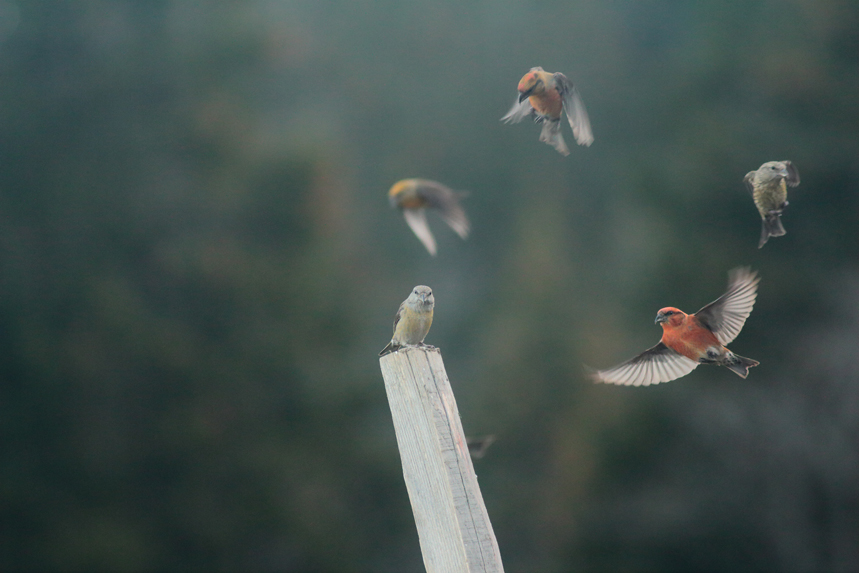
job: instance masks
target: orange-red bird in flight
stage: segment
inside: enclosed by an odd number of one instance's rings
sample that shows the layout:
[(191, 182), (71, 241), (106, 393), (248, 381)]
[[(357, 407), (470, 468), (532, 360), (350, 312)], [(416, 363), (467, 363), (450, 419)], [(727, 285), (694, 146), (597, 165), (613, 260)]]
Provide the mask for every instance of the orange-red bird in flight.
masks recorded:
[(673, 380), (688, 374), (700, 364), (713, 364), (727, 367), (742, 378), (746, 378), (749, 368), (758, 365), (757, 361), (734, 354), (725, 346), (736, 338), (751, 312), (756, 299), (759, 276), (747, 268), (737, 268), (730, 272), (727, 292), (694, 314), (687, 314), (673, 306), (660, 309), (654, 321), (663, 327), (663, 336), (658, 344), (626, 362), (607, 370), (597, 371), (592, 374), (595, 381), (623, 385), (645, 386)]
[(579, 145), (590, 146), (594, 140), (589, 119), (583, 102), (573, 83), (563, 74), (559, 72), (553, 74), (545, 71), (540, 67), (534, 67), (518, 83), (519, 98), (501, 121), (517, 123), (529, 115), (533, 115), (536, 122), (543, 124), (540, 141), (551, 145), (562, 155), (570, 155), (561, 132), (561, 111), (565, 113), (572, 129), (576, 141)]

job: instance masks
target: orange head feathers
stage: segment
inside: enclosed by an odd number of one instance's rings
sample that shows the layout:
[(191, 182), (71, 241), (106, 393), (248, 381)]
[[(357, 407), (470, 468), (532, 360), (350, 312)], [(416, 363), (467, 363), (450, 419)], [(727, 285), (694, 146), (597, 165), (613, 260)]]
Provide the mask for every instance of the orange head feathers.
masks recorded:
[(664, 330), (671, 328), (676, 328), (682, 325), (687, 316), (684, 312), (674, 307), (665, 307), (658, 311), (655, 321), (656, 324), (661, 324)]
[(546, 92), (546, 86), (544, 81), (536, 70), (532, 70), (523, 76), (518, 85), (517, 88), (520, 93), (519, 102), (533, 95), (540, 95)]

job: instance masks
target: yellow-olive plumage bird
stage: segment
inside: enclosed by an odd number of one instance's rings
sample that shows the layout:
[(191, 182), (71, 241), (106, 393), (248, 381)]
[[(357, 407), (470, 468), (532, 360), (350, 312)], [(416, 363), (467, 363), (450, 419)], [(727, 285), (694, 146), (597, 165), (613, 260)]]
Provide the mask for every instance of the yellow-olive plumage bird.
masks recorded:
[(799, 172), (791, 161), (771, 161), (763, 164), (758, 170), (749, 172), (745, 177), (744, 181), (753, 198), (762, 219), (762, 231), (758, 247), (762, 248), (770, 237), (784, 236), (786, 232), (781, 221), (783, 210), (788, 206), (787, 195), (787, 186), (794, 187), (798, 186), (800, 182)]
[(545, 71), (540, 67), (534, 67), (520, 81), (518, 85), (519, 96), (517, 101), (501, 121), (516, 123), (533, 114), (535, 122), (543, 124), (539, 141), (552, 145), (562, 155), (570, 155), (561, 132), (561, 112), (565, 112), (578, 145), (590, 146), (594, 140), (589, 119), (583, 102), (574, 84), (563, 74), (559, 72), (553, 74)]
[(404, 346), (424, 346), (423, 341), (428, 333), (432, 323), (433, 317), (434, 299), (432, 291), (428, 286), (419, 285), (415, 287), (407, 299), (401, 303), (394, 320), (392, 339), (388, 344), (379, 354), (381, 356), (398, 350)]
[(435, 256), (437, 249), (434, 237), (430, 230), (426, 216), (426, 209), (435, 209), (444, 221), (463, 239), (467, 238), (470, 228), (469, 220), (459, 202), (459, 198), (465, 194), (454, 191), (441, 183), (431, 180), (414, 178), (399, 181), (392, 186), (388, 194), (391, 205), (400, 209), (409, 226), (431, 255)]

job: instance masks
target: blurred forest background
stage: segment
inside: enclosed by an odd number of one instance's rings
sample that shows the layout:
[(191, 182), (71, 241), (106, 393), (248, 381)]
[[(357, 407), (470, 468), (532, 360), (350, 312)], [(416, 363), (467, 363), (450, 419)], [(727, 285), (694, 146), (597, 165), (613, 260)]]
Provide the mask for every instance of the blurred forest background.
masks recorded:
[[(859, 566), (859, 6), (856, 2), (155, 2), (50, 2), (0, 1), (0, 524), (0, 570), (152, 570), (421, 571), (423, 566), (376, 353), (389, 341), (394, 311), (415, 284), (430, 284), (438, 302), (428, 342), (441, 348), (468, 435), (494, 434), (498, 440), (475, 466), (507, 571), (706, 570), (855, 571)], [(684, 379), (647, 389), (591, 384), (582, 364), (604, 369), (652, 346), (662, 333), (652, 318), (666, 304), (693, 312), (725, 291), (728, 269), (748, 264), (762, 274), (758, 303), (732, 350), (762, 362), (744, 381), (725, 369), (702, 367)], [(539, 126), (501, 124), (524, 72), (538, 65), (574, 80), (590, 114), (596, 141), (591, 148), (574, 146), (566, 158), (538, 140)], [(474, 233), (465, 243), (433, 216), (440, 256), (431, 258), (385, 198), (391, 184), (404, 177), (427, 177), (464, 191)], [(788, 159), (798, 166), (802, 179), (783, 218), (788, 234), (756, 249), (761, 221), (741, 179), (766, 161)]]

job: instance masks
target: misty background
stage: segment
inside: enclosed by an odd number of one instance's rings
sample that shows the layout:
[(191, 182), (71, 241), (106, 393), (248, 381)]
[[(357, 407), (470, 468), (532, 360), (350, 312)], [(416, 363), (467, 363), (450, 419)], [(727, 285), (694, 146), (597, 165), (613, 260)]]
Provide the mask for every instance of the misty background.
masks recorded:
[[(415, 284), (430, 285), (436, 298), (435, 321), (426, 342), (440, 347), (468, 436), (495, 435), (497, 440), (475, 467), (507, 571), (706, 570), (855, 571), (859, 566), (859, 34), (859, 5), (852, 2), (190, 2), (3, 1), (0, 7), (0, 566), (4, 570), (423, 571), (423, 565), (376, 353), (389, 341), (394, 312)], [(744, 381), (725, 369), (702, 367), (680, 380), (646, 389), (594, 385), (583, 367), (607, 368), (657, 343), (656, 310), (670, 304), (691, 313), (724, 293), (729, 269), (748, 264), (762, 275), (757, 304), (731, 350), (762, 362)], [(591, 148), (575, 146), (568, 124), (562, 126), (569, 158), (538, 141), (540, 126), (499, 122), (516, 99), (518, 79), (533, 66), (563, 72), (579, 87), (596, 136)], [(431, 214), (440, 254), (432, 259), (386, 199), (388, 187), (403, 177), (429, 178), (470, 193), (463, 202), (473, 228), (465, 242)], [(788, 233), (757, 249), (761, 222), (742, 177), (769, 160), (792, 160), (802, 176), (782, 219)]]

